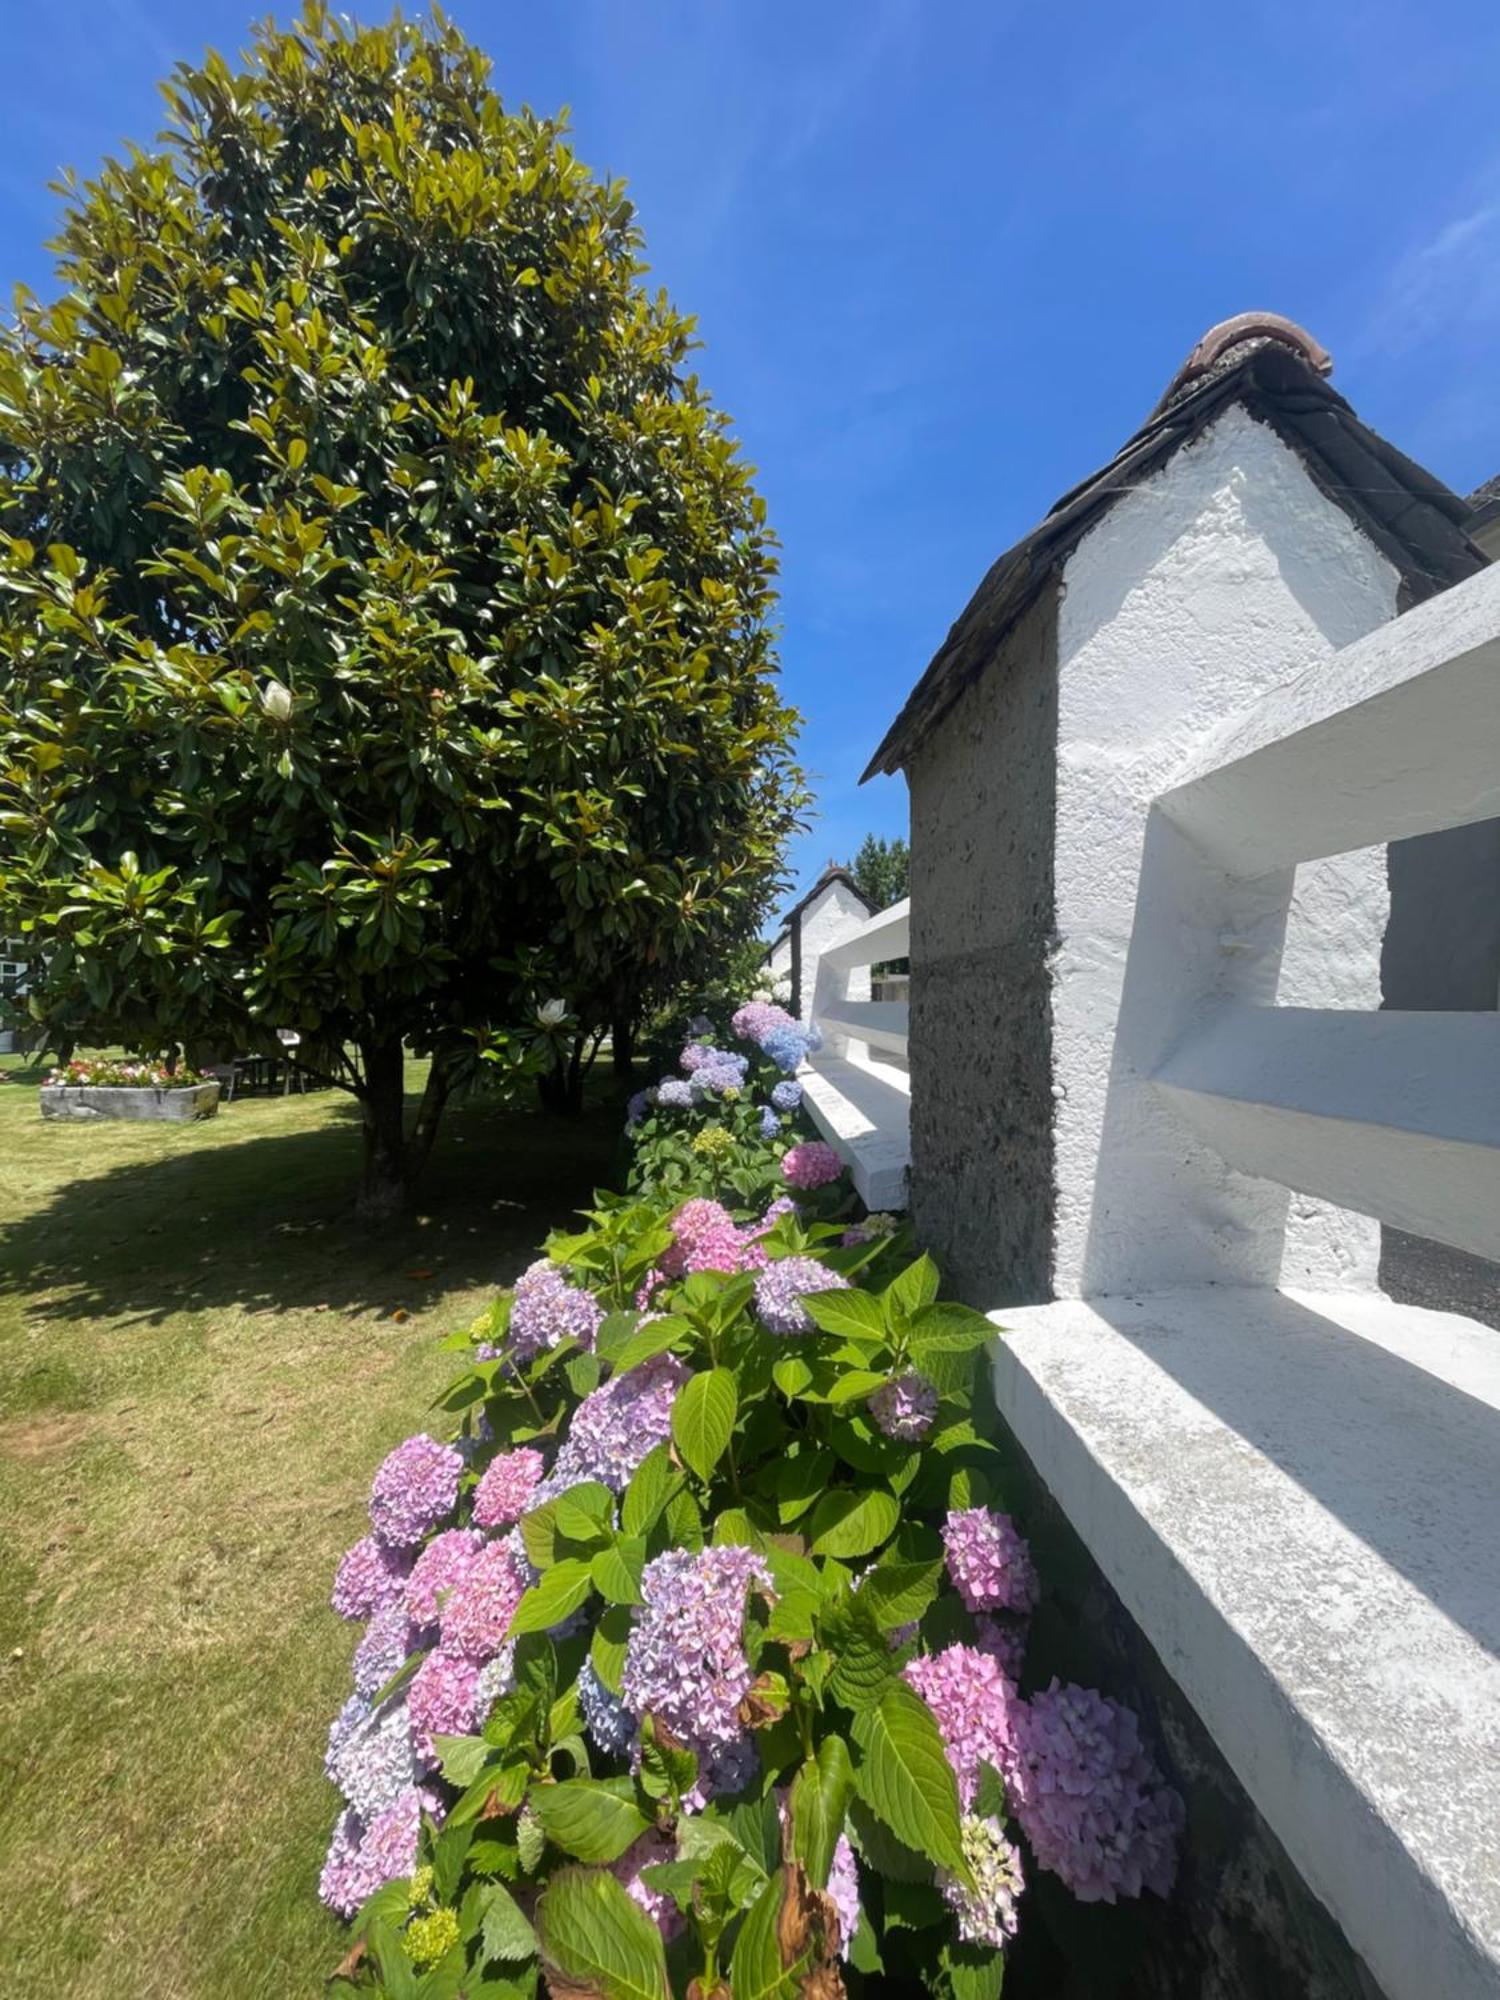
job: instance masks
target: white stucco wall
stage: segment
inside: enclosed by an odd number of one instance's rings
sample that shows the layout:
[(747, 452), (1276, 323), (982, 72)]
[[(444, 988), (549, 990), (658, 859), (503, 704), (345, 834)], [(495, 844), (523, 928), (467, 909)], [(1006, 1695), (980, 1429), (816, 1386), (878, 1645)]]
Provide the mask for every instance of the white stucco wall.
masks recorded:
[(767, 983), (773, 983), (784, 978), (790, 979), (791, 965), (791, 944), (789, 935), (784, 939), (778, 940), (770, 953), (766, 962)]
[(1052, 1014), (1057, 1192), (1054, 1287), (1065, 1298), (1207, 1282), (1373, 1288), (1380, 1249), (1378, 1225), (1230, 1171), (1177, 1117), (1149, 1076), (1212, 997), (1338, 1008), (1378, 1008), (1381, 941), (1388, 909), (1383, 848), (1333, 858), (1285, 875), (1230, 887), (1171, 826), (1147, 819), (1150, 803), (1244, 704), (1396, 615), (1398, 576), (1383, 556), (1321, 492), (1276, 435), (1237, 406), (1103, 517), (1065, 564), (1058, 630), (1060, 693)]
[[(870, 914), (865, 904), (844, 882), (835, 879), (801, 912), (801, 984), (799, 1016), (804, 1026), (810, 1025), (817, 980), (817, 966), (822, 953), (846, 938), (867, 921)], [(866, 1002), (870, 997), (870, 968), (860, 967), (850, 971), (846, 998)]]

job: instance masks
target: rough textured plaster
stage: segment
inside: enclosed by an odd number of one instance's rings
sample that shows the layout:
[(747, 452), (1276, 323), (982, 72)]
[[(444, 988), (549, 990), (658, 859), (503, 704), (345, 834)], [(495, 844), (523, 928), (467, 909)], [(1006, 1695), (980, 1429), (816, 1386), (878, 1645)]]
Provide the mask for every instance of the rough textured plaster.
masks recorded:
[[(1376, 851), (1331, 858), (1283, 876), (1226, 890), (1223, 878), (1165, 831), (1143, 887), (1149, 807), (1224, 717), (1395, 615), (1397, 575), (1271, 432), (1237, 407), (1103, 518), (1068, 560), (1058, 621), (1057, 928), (1052, 1007), (1057, 1203), (1053, 1290), (1067, 1297), (1202, 1280), (1374, 1285), (1379, 1252), (1376, 1225), (1233, 1173), (1185, 1129), (1149, 1082), (1151, 1063), (1214, 997), (1258, 995), (1310, 1006), (1373, 1007), (1379, 1005), (1379, 951), (1388, 907), (1383, 859)], [(1133, 924), (1137, 929), (1129, 1013), (1118, 1036)]]

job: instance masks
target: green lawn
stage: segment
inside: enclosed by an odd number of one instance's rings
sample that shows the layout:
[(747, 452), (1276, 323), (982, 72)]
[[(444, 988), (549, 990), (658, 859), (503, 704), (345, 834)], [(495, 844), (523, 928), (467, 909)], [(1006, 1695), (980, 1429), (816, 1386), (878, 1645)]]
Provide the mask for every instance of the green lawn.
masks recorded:
[(452, 1112), (411, 1225), (370, 1238), (347, 1215), (359, 1134), (340, 1095), (237, 1102), (200, 1126), (43, 1124), (30, 1083), (0, 1083), (0, 1896), (0, 1962), (5, 1996), (271, 1999), (317, 1994), (342, 1949), (338, 1927), (316, 1905), (316, 1877), (336, 1801), (319, 1768), (328, 1720), (346, 1696), (354, 1634), (326, 1609), (335, 1559), (361, 1532), (368, 1477), (382, 1453), (414, 1428), (452, 1367), (433, 1340), (470, 1316), (611, 1169), (618, 1118), (600, 1115), (567, 1127), (464, 1103)]

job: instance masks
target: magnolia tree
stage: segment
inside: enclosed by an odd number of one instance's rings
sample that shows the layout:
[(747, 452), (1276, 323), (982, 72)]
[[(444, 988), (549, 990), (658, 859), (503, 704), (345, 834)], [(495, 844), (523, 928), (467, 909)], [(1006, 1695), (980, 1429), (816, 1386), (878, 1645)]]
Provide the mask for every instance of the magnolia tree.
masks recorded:
[[(642, 284), (641, 235), (619, 186), (591, 179), (554, 123), (503, 108), (480, 55), (443, 21), (357, 30), (312, 4), (291, 33), (262, 27), (242, 71), (214, 56), (173, 76), (164, 145), (67, 184), (56, 303), (25, 299), (0, 351), (0, 933), (25, 936), (37, 957), (29, 1010), (53, 1039), (112, 1033), (149, 1049), (208, 1043), (273, 1048), (277, 1030), (298, 1030), (303, 1058), (356, 1093), (365, 1117), (365, 1206), (379, 1214), (401, 1205), (449, 1096), (481, 1052), (517, 1061), (538, 1034), (572, 1046), (696, 977), (762, 920), (804, 798), (770, 643), (774, 542), (729, 430), (688, 369), (693, 324)], [(433, 1058), (415, 1127), (404, 1124), (403, 1047)]]

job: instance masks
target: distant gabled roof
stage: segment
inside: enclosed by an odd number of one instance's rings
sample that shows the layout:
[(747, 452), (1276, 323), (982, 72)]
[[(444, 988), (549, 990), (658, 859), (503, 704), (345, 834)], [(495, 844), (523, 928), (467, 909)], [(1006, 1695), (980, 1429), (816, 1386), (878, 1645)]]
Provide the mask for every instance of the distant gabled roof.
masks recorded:
[(1470, 531), (1500, 518), (1500, 475), (1499, 473), (1469, 494), (1466, 504), (1470, 511), (1468, 525)]
[(842, 882), (864, 906), (869, 913), (874, 914), (873, 907), (847, 868), (831, 862), (807, 893), (788, 911), (771, 947), (773, 952), (782, 941), (788, 937), (798, 917), (822, 892), (835, 882)]
[(1298, 456), (1319, 488), (1348, 514), (1392, 563), (1401, 578), (1403, 609), (1487, 566), (1465, 532), (1473, 507), (1367, 427), (1324, 378), (1332, 365), (1327, 353), (1302, 329), (1274, 314), (1243, 314), (1211, 330), (1197, 345), (1144, 425), (1108, 465), (1062, 497), (1035, 529), (996, 561), (950, 631), (868, 765), (861, 780), (900, 769), (925, 734), (992, 662), (1004, 638), (1099, 518), (1237, 402), (1268, 425)]

